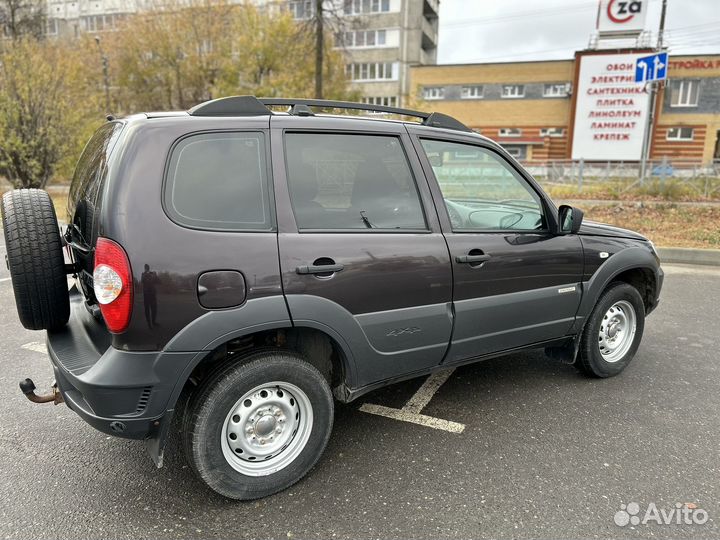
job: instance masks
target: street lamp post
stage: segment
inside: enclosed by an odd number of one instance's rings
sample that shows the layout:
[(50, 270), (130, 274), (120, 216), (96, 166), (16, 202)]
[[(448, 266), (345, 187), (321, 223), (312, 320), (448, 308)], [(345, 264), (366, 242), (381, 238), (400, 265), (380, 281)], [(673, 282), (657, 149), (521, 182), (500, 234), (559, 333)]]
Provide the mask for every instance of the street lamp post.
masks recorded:
[(108, 69), (109, 63), (107, 55), (105, 54), (101, 45), (101, 41), (99, 36), (95, 36), (95, 41), (101, 56), (103, 71), (104, 80), (105, 100), (106, 112), (109, 114), (111, 111), (110, 98), (109, 75)]

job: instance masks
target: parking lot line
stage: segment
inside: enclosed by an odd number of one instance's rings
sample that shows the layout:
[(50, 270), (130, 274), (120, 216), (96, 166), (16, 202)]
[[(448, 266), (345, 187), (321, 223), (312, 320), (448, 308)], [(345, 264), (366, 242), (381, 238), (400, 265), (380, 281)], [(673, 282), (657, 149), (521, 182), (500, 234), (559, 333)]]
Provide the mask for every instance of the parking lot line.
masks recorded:
[(5, 278), (0, 278), (0, 282), (3, 282), (11, 280), (11, 278), (9, 277)]
[(465, 428), (464, 424), (420, 414), (422, 410), (428, 404), (436, 392), (448, 379), (454, 373), (454, 368), (432, 374), (408, 401), (404, 407), (399, 409), (368, 403), (363, 404), (359, 409), (360, 411), (393, 419), (412, 423), (423, 426), (455, 433), (462, 433)]

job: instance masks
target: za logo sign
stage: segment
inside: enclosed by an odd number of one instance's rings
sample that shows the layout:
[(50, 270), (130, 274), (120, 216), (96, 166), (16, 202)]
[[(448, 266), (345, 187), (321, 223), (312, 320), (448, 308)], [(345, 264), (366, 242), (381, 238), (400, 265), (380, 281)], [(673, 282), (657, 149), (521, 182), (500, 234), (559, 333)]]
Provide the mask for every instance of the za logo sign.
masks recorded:
[(610, 0), (607, 4), (607, 16), (612, 23), (622, 24), (630, 21), (638, 14), (642, 12), (642, 1), (638, 0), (631, 1), (623, 0)]

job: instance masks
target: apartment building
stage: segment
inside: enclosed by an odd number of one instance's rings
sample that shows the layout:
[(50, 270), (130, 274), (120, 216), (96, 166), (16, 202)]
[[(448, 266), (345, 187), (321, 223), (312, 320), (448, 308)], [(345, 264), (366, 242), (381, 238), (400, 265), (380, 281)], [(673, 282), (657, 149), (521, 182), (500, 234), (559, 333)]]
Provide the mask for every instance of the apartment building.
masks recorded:
[(411, 65), (431, 65), (436, 63), (437, 53), (439, 0), (345, 0), (343, 8), (343, 31), (335, 36), (335, 46), (344, 50), (347, 59), (346, 70), (353, 87), (361, 93), (364, 102), (380, 105), (402, 106), (403, 97), (409, 94), (409, 71)]
[[(364, 102), (381, 105), (402, 106), (402, 97), (409, 94), (409, 66), (435, 64), (437, 53), (439, 0), (324, 0), (332, 13), (335, 30), (334, 45), (345, 54), (347, 74), (354, 88), (358, 90)], [(75, 37), (84, 32), (111, 32), (125, 16), (139, 11), (152, 10), (159, 0), (47, 0), (47, 35)], [(257, 6), (290, 11), (296, 19), (306, 19), (314, 16), (315, 0), (252, 0)], [(239, 3), (246, 0), (230, 0)]]

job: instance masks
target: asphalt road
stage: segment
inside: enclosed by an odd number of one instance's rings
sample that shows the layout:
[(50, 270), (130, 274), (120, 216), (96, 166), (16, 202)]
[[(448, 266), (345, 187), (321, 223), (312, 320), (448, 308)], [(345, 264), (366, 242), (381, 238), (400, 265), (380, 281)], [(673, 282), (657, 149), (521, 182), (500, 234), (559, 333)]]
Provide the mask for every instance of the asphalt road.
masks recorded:
[[(360, 412), (360, 402), (338, 407), (334, 433), (323, 459), (307, 478), (287, 491), (261, 501), (241, 503), (227, 501), (206, 489), (188, 469), (175, 438), (169, 443), (164, 469), (155, 470), (142, 444), (110, 438), (91, 429), (64, 406), (30, 404), (20, 393), (16, 382), (29, 375), (38, 383), (52, 380), (50, 365), (44, 354), (21, 347), (44, 339), (42, 333), (23, 330), (16, 318), (10, 282), (0, 282), (0, 328), (2, 355), (0, 373), (0, 534), (5, 538), (323, 538), (558, 538), (719, 537), (720, 524), (720, 270), (669, 267), (661, 307), (648, 319), (645, 336), (637, 357), (623, 374), (610, 380), (590, 380), (534, 351), (458, 369), (434, 396), (422, 413), (466, 425), (463, 434), (451, 433)], [(615, 525), (614, 514), (631, 501), (641, 505), (640, 518), (650, 503), (668, 512), (678, 503), (694, 503), (710, 516), (705, 525)], [(422, 383), (421, 379), (374, 392), (361, 401), (400, 408)]]

